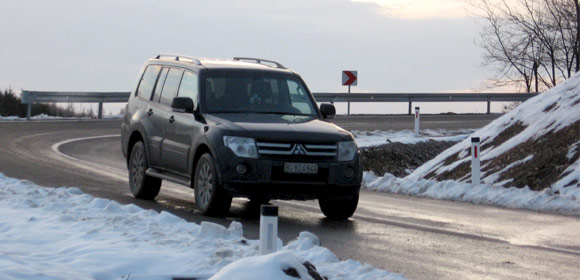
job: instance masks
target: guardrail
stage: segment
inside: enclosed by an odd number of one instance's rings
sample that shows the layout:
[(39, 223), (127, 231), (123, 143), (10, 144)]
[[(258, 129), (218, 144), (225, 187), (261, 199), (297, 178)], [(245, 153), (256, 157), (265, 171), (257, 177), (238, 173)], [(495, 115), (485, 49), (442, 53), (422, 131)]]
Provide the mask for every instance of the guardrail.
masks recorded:
[[(487, 113), (490, 114), (490, 102), (505, 102), (524, 101), (538, 94), (510, 93), (350, 93), (313, 93), (317, 102), (408, 102), (408, 114), (412, 114), (412, 102), (487, 102)], [(72, 102), (91, 103), (99, 103), (98, 119), (102, 118), (103, 103), (118, 103), (127, 102), (130, 92), (68, 92), (46, 91), (34, 91), (22, 90), (21, 100), (23, 104), (28, 104), (27, 115), (27, 119), (30, 119), (31, 107), (32, 103), (68, 103)]]
[(408, 114), (412, 114), (412, 102), (487, 102), (487, 114), (490, 114), (490, 108), (491, 102), (507, 102), (524, 101), (538, 94), (510, 93), (350, 93), (313, 93), (317, 102), (408, 102)]
[(101, 119), (103, 112), (103, 103), (120, 103), (127, 102), (129, 98), (130, 92), (71, 92), (49, 91), (33, 91), (23, 90), (21, 96), (21, 100), (23, 104), (27, 104), (27, 119), (30, 120), (31, 114), (31, 108), (33, 103), (99, 103), (98, 118)]

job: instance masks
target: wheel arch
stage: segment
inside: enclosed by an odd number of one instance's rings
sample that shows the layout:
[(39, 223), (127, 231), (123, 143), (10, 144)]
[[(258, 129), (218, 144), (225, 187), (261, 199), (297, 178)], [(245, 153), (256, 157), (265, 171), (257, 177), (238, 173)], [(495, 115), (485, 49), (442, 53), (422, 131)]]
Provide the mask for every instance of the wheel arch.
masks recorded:
[(200, 143), (197, 147), (191, 161), (191, 167), (190, 171), (191, 177), (191, 182), (192, 182), (190, 186), (192, 189), (194, 186), (193, 181), (195, 177), (195, 171), (197, 167), (197, 164), (202, 155), (206, 153), (210, 154), (214, 160), (214, 167), (216, 171), (217, 175), (218, 183), (221, 183), (221, 174), (218, 162), (217, 161), (215, 154), (212, 149), (211, 149), (209, 144), (205, 143)]
[(148, 162), (150, 162), (149, 151), (149, 147), (147, 143), (146, 137), (144, 137), (142, 133), (138, 130), (138, 129), (131, 132), (127, 145), (127, 152), (128, 156), (126, 158), (126, 163), (128, 168), (131, 154), (133, 147), (136, 143), (140, 141), (143, 142), (144, 147), (146, 155)]

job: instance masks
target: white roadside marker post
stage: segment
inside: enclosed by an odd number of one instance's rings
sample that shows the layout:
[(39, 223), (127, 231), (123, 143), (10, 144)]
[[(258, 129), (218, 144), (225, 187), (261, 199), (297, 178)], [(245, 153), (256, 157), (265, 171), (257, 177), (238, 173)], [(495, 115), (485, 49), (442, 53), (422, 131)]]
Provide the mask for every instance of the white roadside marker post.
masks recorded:
[(420, 135), (420, 107), (415, 107), (415, 123), (414, 132), (416, 137), (419, 137)]
[(269, 254), (277, 251), (278, 241), (277, 243), (278, 237), (277, 238), (278, 229), (278, 207), (269, 205), (261, 205), (260, 230), (260, 254), (263, 255)]
[(471, 159), (472, 174), (471, 179), (473, 188), (474, 187), (476, 187), (480, 185), (480, 156), (481, 152), (480, 147), (480, 138), (478, 137), (472, 137), (471, 140), (471, 147), (472, 161)]

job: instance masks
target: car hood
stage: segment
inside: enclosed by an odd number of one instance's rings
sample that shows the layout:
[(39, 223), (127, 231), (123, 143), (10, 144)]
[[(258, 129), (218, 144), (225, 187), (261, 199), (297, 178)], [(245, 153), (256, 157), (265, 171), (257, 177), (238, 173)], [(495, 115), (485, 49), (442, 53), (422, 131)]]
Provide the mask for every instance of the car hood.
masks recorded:
[(331, 123), (313, 117), (289, 115), (265, 114), (237, 114), (225, 113), (223, 114), (213, 114), (205, 115), (209, 125), (220, 127), (227, 131), (223, 133), (226, 133), (237, 136), (249, 137), (257, 139), (268, 140), (302, 141), (320, 141), (329, 142), (353, 140), (351, 134), (345, 130)]

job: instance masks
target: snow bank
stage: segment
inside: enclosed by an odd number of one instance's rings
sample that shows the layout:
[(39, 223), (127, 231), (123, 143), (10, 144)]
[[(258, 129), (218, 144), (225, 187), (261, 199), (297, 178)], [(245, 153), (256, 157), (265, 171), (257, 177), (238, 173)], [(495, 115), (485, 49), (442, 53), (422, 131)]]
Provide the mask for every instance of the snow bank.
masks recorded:
[[(470, 158), (469, 151), (471, 143), (468, 137), (442, 153), (417, 169), (405, 178), (398, 178), (386, 173), (383, 177), (377, 177), (372, 173), (364, 173), (363, 188), (373, 190), (443, 199), (464, 201), (474, 203), (543, 211), (554, 211), (559, 213), (580, 216), (580, 160), (578, 156), (580, 142), (568, 143), (566, 158), (570, 163), (560, 174), (556, 182), (542, 191), (532, 191), (528, 187), (518, 188), (510, 187), (515, 177), (500, 180), (501, 174), (521, 165), (536, 160), (534, 154), (516, 154), (498, 168), (483, 173), (482, 185), (474, 188), (469, 182), (470, 170), (457, 181), (446, 180), (440, 181), (423, 179), (429, 174), (440, 174), (452, 171), (459, 166), (469, 164)], [(580, 135), (580, 127), (570, 127), (577, 124), (580, 119), (580, 72), (570, 79), (549, 91), (531, 99), (471, 135), (482, 139), (481, 159), (483, 168), (491, 162), (521, 144), (540, 139), (547, 134), (554, 134), (561, 130), (571, 128)], [(522, 127), (511, 138), (496, 142), (495, 146), (491, 144), (502, 132), (516, 124)]]
[[(41, 114), (39, 115), (33, 116), (32, 115), (31, 120), (79, 120), (93, 119), (89, 117), (81, 117), (83, 118), (75, 117), (66, 117), (50, 116), (45, 114)], [(15, 116), (7, 116), (5, 117), (0, 115), (0, 121), (24, 121), (28, 120), (26, 118), (22, 118)], [(121, 115), (104, 115), (103, 118), (106, 119), (120, 119), (124, 117)]]
[[(475, 137), (480, 137), (482, 142), (481, 162), (483, 168), (486, 161), (490, 161), (511, 150), (515, 147), (528, 141), (538, 139), (549, 133), (555, 133), (579, 121), (580, 117), (580, 74), (579, 72), (565, 82), (550, 90), (526, 101), (514, 109), (471, 135)], [(461, 164), (469, 161), (470, 139), (465, 139), (414, 171), (408, 178), (420, 179), (431, 173), (440, 174), (454, 169)], [(520, 124), (524, 127), (522, 131), (497, 146), (491, 146), (484, 149), (483, 146), (492, 142), (500, 133), (516, 124)], [(566, 178), (566, 182), (571, 182), (580, 175), (580, 166), (576, 160), (569, 170), (574, 178)], [(484, 174), (484, 181), (489, 184), (502, 183), (492, 180), (499, 178), (498, 174)], [(446, 162), (446, 159), (458, 154), (458, 158)], [(556, 182), (553, 186), (560, 186), (564, 182)], [(580, 180), (577, 180), (575, 186), (580, 188)], [(576, 143), (571, 145), (570, 150), (579, 145)], [(521, 155), (520, 160), (531, 155)], [(471, 176), (466, 176), (464, 182)], [(485, 176), (490, 176), (486, 181)], [(580, 134), (580, 128), (577, 129)]]
[[(141, 279), (156, 280), (169, 279), (173, 276), (193, 276), (204, 279), (214, 276), (223, 279), (280, 279), (280, 267), (297, 267), (307, 261), (315, 265), (321, 275), (334, 279), (405, 279), (402, 275), (394, 274), (351, 260), (340, 262), (331, 251), (320, 246), (318, 238), (313, 234), (304, 232), (295, 240), (282, 247), (280, 253), (257, 258), (259, 241), (244, 239), (242, 225), (234, 220), (228, 228), (212, 223), (194, 224), (166, 212), (159, 213), (132, 205), (122, 205), (114, 201), (94, 197), (84, 193), (79, 188), (43, 188), (29, 182), (6, 177), (0, 173), (0, 279)], [(249, 263), (253, 263), (253, 269), (242, 276), (238, 271)], [(216, 275), (224, 266), (229, 268)]]
[(461, 201), (479, 204), (531, 210), (556, 212), (562, 214), (580, 216), (580, 188), (558, 188), (554, 187), (540, 191), (533, 191), (528, 188), (503, 187), (502, 185), (495, 185), (483, 183), (479, 186), (474, 188), (471, 183), (459, 182), (451, 180), (441, 181), (411, 178), (399, 178), (389, 174), (379, 177), (375, 176), (372, 172), (365, 172), (363, 179), (363, 188), (370, 190), (448, 200)]

